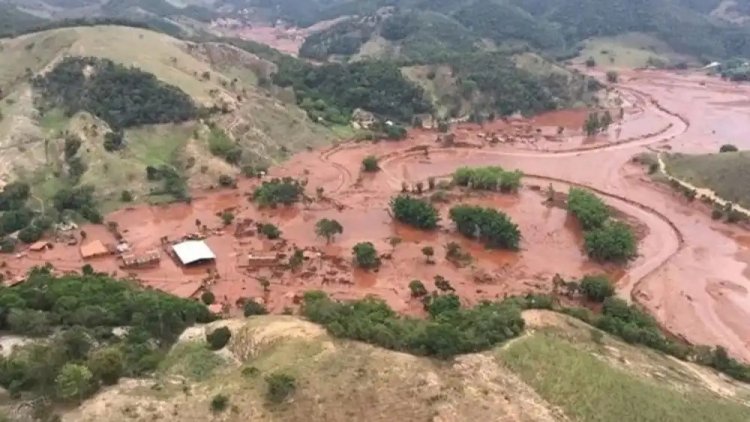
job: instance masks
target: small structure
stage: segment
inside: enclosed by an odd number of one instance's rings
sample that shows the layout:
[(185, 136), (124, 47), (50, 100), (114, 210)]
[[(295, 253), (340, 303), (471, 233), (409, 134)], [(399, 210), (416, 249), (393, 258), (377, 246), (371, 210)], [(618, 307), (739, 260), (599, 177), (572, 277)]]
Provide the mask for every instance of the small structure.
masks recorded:
[(143, 268), (155, 266), (159, 264), (160, 260), (160, 253), (156, 250), (150, 250), (145, 253), (141, 255), (128, 254), (122, 255), (122, 263), (121, 267), (126, 269), (135, 268)]
[(352, 116), (352, 121), (358, 126), (362, 128), (367, 129), (371, 128), (375, 124), (376, 120), (374, 113), (358, 108), (353, 111)]
[(179, 261), (184, 265), (191, 265), (215, 260), (216, 256), (204, 241), (196, 240), (189, 240), (173, 245), (172, 248), (173, 252)]
[(110, 254), (110, 252), (107, 248), (100, 240), (95, 240), (80, 247), (80, 253), (83, 259), (88, 259), (103, 256)]
[(39, 241), (30, 245), (29, 248), (30, 251), (39, 252), (49, 249), (53, 248), (52, 247), (51, 243), (46, 241)]
[(274, 266), (278, 263), (279, 259), (278, 255), (274, 254), (258, 254), (250, 253), (248, 256), (248, 266), (256, 268), (263, 267)]

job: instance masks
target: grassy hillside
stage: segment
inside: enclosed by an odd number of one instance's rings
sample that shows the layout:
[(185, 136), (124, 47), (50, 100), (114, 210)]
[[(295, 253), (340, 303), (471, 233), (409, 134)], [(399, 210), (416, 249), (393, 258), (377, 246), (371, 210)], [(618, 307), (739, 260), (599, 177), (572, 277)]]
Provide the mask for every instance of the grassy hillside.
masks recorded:
[[(274, 89), (266, 84), (276, 65), (243, 50), (220, 42), (191, 43), (145, 29), (119, 26), (92, 26), (51, 30), (0, 41), (0, 87), (4, 100), (0, 102), (0, 146), (4, 165), (0, 177), (7, 182), (18, 177), (31, 183), (36, 196), (46, 200), (62, 186), (73, 184), (91, 184), (96, 187), (96, 195), (107, 210), (122, 206), (119, 200), (123, 186), (127, 186), (138, 200), (167, 201), (172, 195), (162, 196), (163, 183), (146, 180), (146, 166), (169, 166), (185, 181), (194, 186), (215, 185), (221, 174), (237, 174), (243, 164), (276, 161), (286, 158), (288, 153), (323, 144), (349, 133), (314, 123), (292, 102), (283, 101), (273, 95)], [(166, 84), (186, 94), (199, 108), (211, 110), (209, 119), (157, 126), (127, 127), (123, 133), (124, 147), (116, 151), (106, 151), (103, 146), (110, 128), (107, 123), (83, 111), (97, 111), (97, 107), (48, 108), (56, 103), (47, 101), (47, 107), (38, 109), (40, 90), (50, 88), (44, 85), (30, 86), (31, 77), (56, 70), (66, 55), (104, 59), (154, 75), (160, 84)], [(205, 122), (214, 122), (242, 152), (241, 157), (230, 164), (222, 157), (209, 154), (209, 130)], [(86, 170), (78, 180), (68, 178), (69, 164), (62, 155), (64, 140), (70, 134), (83, 142), (78, 155)], [(95, 70), (96, 66), (81, 70), (84, 74)], [(72, 84), (63, 84), (64, 89), (74, 89)], [(267, 88), (257, 86), (264, 80)], [(69, 98), (76, 98), (77, 93), (71, 92)]]
[[(189, 329), (162, 363), (155, 380), (126, 380), (90, 399), (63, 417), (64, 421), (125, 420), (241, 420), (424, 420), (464, 421), (471, 420), (548, 421), (702, 421), (706, 420), (743, 421), (750, 417), (750, 409), (746, 405), (750, 395), (747, 385), (728, 383), (710, 371), (619, 342), (578, 321), (560, 315), (539, 311), (527, 311), (524, 316), (532, 330), (526, 335), (488, 352), (462, 356), (450, 361), (438, 361), (384, 350), (360, 343), (330, 338), (319, 326), (291, 317), (277, 316), (215, 322), (206, 327)], [(276, 404), (269, 399), (267, 376), (281, 373), (293, 377), (296, 387), (288, 399)], [(211, 352), (205, 347), (205, 333), (226, 325), (233, 333), (226, 350)], [(224, 395), (227, 402), (224, 410), (212, 410), (212, 401), (217, 395)]]
[(666, 43), (653, 36), (640, 33), (626, 33), (621, 35), (590, 38), (583, 42), (582, 48), (575, 62), (581, 64), (592, 57), (597, 65), (603, 67), (613, 67), (636, 68), (650, 66), (674, 66), (681, 63), (690, 64), (697, 64), (694, 59), (687, 55), (677, 53)]
[(665, 157), (668, 172), (675, 177), (682, 179), (696, 186), (708, 188), (714, 191), (720, 197), (739, 204), (744, 207), (750, 207), (750, 187), (746, 182), (750, 177), (750, 152), (734, 152), (700, 155), (670, 154)]

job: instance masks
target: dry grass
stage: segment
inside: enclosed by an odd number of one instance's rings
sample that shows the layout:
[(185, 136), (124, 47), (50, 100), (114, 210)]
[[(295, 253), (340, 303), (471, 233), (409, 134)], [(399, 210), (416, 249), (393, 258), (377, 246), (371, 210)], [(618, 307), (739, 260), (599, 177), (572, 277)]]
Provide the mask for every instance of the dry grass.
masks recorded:
[(604, 68), (638, 68), (647, 66), (649, 58), (660, 60), (667, 64), (673, 64), (683, 61), (690, 63), (696, 62), (693, 58), (675, 53), (672, 49), (663, 42), (651, 36), (640, 33), (629, 33), (616, 36), (593, 38), (585, 41), (583, 49), (574, 61), (578, 63), (583, 63), (590, 57), (594, 58), (598, 66)]

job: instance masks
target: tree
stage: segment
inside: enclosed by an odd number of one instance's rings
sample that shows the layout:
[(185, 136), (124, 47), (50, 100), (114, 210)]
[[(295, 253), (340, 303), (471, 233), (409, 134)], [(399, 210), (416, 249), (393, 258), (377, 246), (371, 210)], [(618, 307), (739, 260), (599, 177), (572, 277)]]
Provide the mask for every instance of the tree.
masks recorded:
[(57, 395), (63, 399), (76, 399), (80, 400), (91, 391), (93, 375), (89, 369), (85, 366), (72, 363), (68, 363), (64, 365), (55, 379), (55, 384)]
[(253, 199), (261, 206), (276, 206), (277, 204), (290, 205), (299, 201), (300, 196), (303, 194), (304, 188), (300, 182), (289, 177), (281, 179), (275, 178), (270, 181), (263, 182), (261, 186), (255, 189), (253, 195)]
[(18, 235), (18, 239), (24, 243), (28, 244), (36, 242), (41, 239), (43, 234), (43, 230), (32, 224), (21, 230)]
[(214, 303), (215, 301), (215, 295), (210, 291), (204, 291), (201, 296), (201, 301), (206, 305), (210, 305)]
[(224, 211), (221, 215), (221, 216), (222, 221), (225, 226), (231, 225), (235, 218), (235, 215), (230, 211)]
[(294, 377), (282, 372), (275, 372), (265, 378), (267, 385), (267, 389), (266, 396), (269, 401), (273, 403), (281, 403), (294, 393), (296, 389), (296, 381)]
[(370, 269), (379, 267), (381, 262), (377, 252), (374, 246), (371, 242), (363, 242), (356, 244), (353, 248), (353, 252), (355, 264), (361, 268), (366, 269)]
[(600, 120), (600, 129), (603, 131), (607, 131), (609, 127), (613, 122), (613, 120), (611, 114), (609, 110), (606, 110), (603, 114)]
[(256, 228), (259, 233), (267, 237), (268, 239), (273, 240), (277, 239), (281, 237), (282, 233), (278, 227), (273, 224), (269, 223), (262, 223), (264, 224), (259, 223)]
[(324, 237), (326, 238), (327, 243), (331, 243), (331, 242), (336, 235), (343, 233), (343, 228), (339, 222), (333, 219), (321, 219), (316, 223), (315, 230), (317, 236)]
[(413, 280), (409, 283), (409, 287), (411, 294), (411, 296), (415, 298), (426, 296), (429, 293), (423, 283), (419, 280)]
[(236, 180), (232, 177), (228, 175), (222, 174), (221, 176), (220, 174), (218, 181), (220, 186), (225, 187), (235, 187), (238, 185), (237, 184)]
[(485, 208), (477, 206), (461, 205), (451, 208), (449, 214), (451, 219), (456, 225), (459, 232), (465, 236), (474, 239), (480, 240), (487, 248), (498, 248), (515, 250), (519, 248), (521, 237), (520, 231), (515, 223), (513, 223), (507, 215), (492, 208)]
[(618, 82), (619, 76), (618, 72), (614, 71), (608, 71), (606, 74), (606, 78), (607, 82), (612, 83), (616, 83)]
[(119, 379), (122, 375), (124, 371), (124, 356), (122, 352), (119, 348), (113, 346), (99, 349), (93, 352), (88, 359), (86, 365), (91, 371), (95, 378), (101, 380), (104, 384), (111, 385), (116, 384)]
[(224, 326), (214, 330), (206, 335), (206, 339), (209, 346), (212, 350), (220, 350), (227, 344), (230, 339), (232, 334), (228, 327)]
[(426, 309), (432, 318), (435, 318), (439, 316), (443, 316), (447, 314), (456, 312), (461, 308), (460, 300), (456, 294), (446, 294), (444, 295), (437, 295), (430, 298), (426, 303)]
[(619, 262), (626, 261), (632, 258), (636, 255), (636, 239), (631, 229), (627, 224), (617, 221), (609, 221), (601, 227), (587, 232), (584, 237), (586, 250), (590, 258), (601, 261), (612, 261)]
[(434, 263), (433, 258), (435, 252), (433, 247), (429, 246), (426, 246), (421, 249), (422, 254), (424, 255), (426, 259), (426, 263), (430, 264)]
[(223, 412), (228, 407), (229, 401), (229, 396), (222, 394), (217, 394), (212, 398), (210, 406), (212, 411), (216, 413)]
[(119, 150), (123, 147), (124, 141), (124, 133), (120, 130), (107, 133), (104, 137), (104, 142), (103, 146), (106, 151), (111, 152)]
[(588, 57), (585, 63), (586, 67), (592, 68), (596, 66), (596, 62), (594, 58), (592, 57)]
[(302, 250), (295, 247), (291, 257), (289, 259), (289, 263), (288, 263), (290, 270), (294, 271), (298, 270), (302, 265), (304, 261), (304, 254)]
[(379, 161), (377, 157), (373, 155), (370, 155), (363, 159), (362, 163), (362, 167), (365, 172), (376, 172), (380, 170)]
[(252, 299), (246, 299), (243, 308), (243, 313), (245, 317), (257, 315), (266, 315), (268, 312), (265, 306), (257, 302)]
[(600, 130), (601, 126), (597, 112), (591, 112), (584, 123), (584, 131), (587, 136), (595, 136)]
[(452, 286), (450, 282), (442, 276), (438, 275), (434, 277), (434, 282), (437, 289), (443, 292), (454, 292), (455, 290)]
[(392, 212), (395, 219), (401, 222), (423, 230), (428, 230), (436, 228), (439, 220), (439, 216), (437, 210), (429, 201), (421, 199), (414, 198), (410, 196), (402, 194), (392, 199), (390, 203)]
[(13, 253), (15, 250), (16, 245), (16, 241), (13, 239), (9, 237), (2, 237), (4, 238), (0, 238), (0, 253)]
[(721, 153), (736, 152), (739, 150), (738, 149), (735, 145), (729, 144), (725, 144), (721, 146), (719, 152)]
[(598, 197), (589, 191), (578, 188), (571, 188), (569, 191), (567, 205), (568, 210), (577, 218), (584, 230), (589, 230), (601, 227), (609, 218), (610, 211), (606, 204)]
[(606, 276), (585, 276), (581, 281), (579, 285), (580, 290), (589, 300), (597, 302), (603, 302), (605, 299), (614, 295), (615, 291), (614, 287), (610, 281)]
[(82, 143), (81, 139), (77, 136), (71, 134), (66, 136), (64, 142), (64, 153), (65, 161), (69, 160), (76, 155)]

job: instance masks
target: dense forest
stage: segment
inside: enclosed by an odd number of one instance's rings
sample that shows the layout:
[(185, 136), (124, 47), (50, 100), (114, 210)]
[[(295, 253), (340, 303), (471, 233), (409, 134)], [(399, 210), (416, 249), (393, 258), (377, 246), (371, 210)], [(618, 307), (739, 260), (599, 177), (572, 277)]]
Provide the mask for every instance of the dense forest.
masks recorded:
[(40, 95), (39, 106), (42, 110), (59, 106), (69, 115), (82, 111), (88, 111), (105, 121), (114, 129), (118, 129), (147, 124), (185, 121), (194, 118), (198, 115), (198, 109), (189, 96), (176, 87), (161, 82), (153, 75), (134, 68), (128, 68), (106, 59), (69, 57), (63, 60), (50, 72), (34, 79), (34, 86)]
[(82, 275), (53, 276), (50, 267), (33, 269), (25, 282), (14, 288), (0, 287), (0, 331), (32, 337), (49, 337), (49, 341), (32, 343), (18, 348), (8, 355), (0, 355), (0, 385), (14, 395), (31, 398), (36, 396), (59, 401), (80, 400), (96, 392), (100, 386), (114, 384), (123, 376), (138, 376), (153, 371), (182, 331), (196, 322), (209, 322), (212, 318), (206, 307), (199, 302), (182, 299), (154, 290), (147, 290), (129, 282), (115, 280), (84, 267)]

